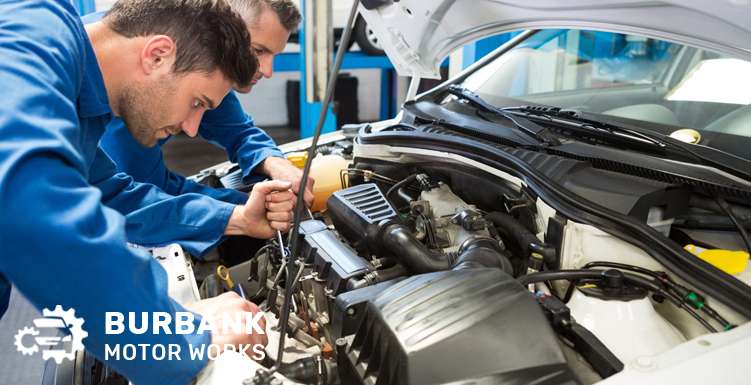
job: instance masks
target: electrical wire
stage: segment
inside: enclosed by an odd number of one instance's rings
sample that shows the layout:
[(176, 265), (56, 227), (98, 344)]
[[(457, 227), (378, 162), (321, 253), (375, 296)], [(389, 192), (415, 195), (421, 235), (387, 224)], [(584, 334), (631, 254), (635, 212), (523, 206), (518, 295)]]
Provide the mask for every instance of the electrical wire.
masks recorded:
[(717, 202), (720, 207), (727, 215), (733, 223), (739, 232), (744, 242), (747, 252), (751, 254), (751, 241), (749, 237), (748, 233), (744, 225), (738, 220), (737, 216), (733, 213), (732, 209), (727, 202), (723, 198), (719, 196), (715, 198)]
[[(516, 279), (523, 285), (527, 285), (532, 283), (559, 280), (599, 280), (605, 278), (604, 274), (607, 270), (581, 269), (576, 270), (567, 270), (547, 271), (528, 274)], [(676, 295), (663, 289), (656, 283), (640, 276), (625, 272), (621, 272), (625, 281), (658, 294), (670, 300), (677, 306), (687, 312), (712, 334), (718, 331), (697, 313), (694, 309), (687, 305), (684, 300)]]
[[(693, 295), (698, 296), (696, 292), (674, 281), (666, 273), (654, 271), (637, 266), (613, 262), (597, 261), (586, 264), (582, 269), (589, 269), (595, 267), (605, 267), (614, 268), (631, 271), (653, 277), (664, 286), (667, 291), (675, 295), (678, 300), (685, 303), (688, 297)], [(697, 303), (699, 309), (717, 322), (726, 330), (735, 326), (723, 317), (707, 303), (702, 300)], [(572, 282), (569, 286), (563, 301), (567, 302), (571, 295), (573, 288), (576, 283)]]

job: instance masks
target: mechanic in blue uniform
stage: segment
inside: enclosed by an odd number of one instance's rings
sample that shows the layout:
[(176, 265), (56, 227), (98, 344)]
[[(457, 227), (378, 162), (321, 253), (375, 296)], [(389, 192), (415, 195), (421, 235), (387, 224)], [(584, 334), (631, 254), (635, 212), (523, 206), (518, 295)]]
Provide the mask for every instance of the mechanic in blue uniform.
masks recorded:
[[(120, 334), (105, 333), (105, 312), (159, 312), (171, 315), (186, 310), (167, 296), (165, 272), (149, 254), (127, 248), (124, 214), (133, 215), (127, 226), (141, 226), (137, 233), (162, 233), (161, 238), (190, 239), (199, 247), (217, 243), (224, 235), (239, 234), (265, 238), (288, 228), (294, 199), (289, 182), (274, 181), (257, 184), (244, 205), (227, 204), (195, 193), (172, 197), (152, 185), (136, 183), (125, 174), (117, 173), (111, 161), (97, 145), (112, 115), (121, 116), (135, 131), (140, 142), (148, 145), (180, 130), (195, 132), (200, 115), (223, 99), (232, 88), (249, 85), (255, 66), (245, 25), (224, 3), (210, 0), (121, 0), (121, 3), (138, 3), (136, 13), (124, 14), (111, 24), (98, 27), (89, 38), (70, 0), (0, 0), (0, 85), (5, 93), (0, 109), (0, 315), (5, 313), (12, 283), (38, 308), (73, 308), (89, 335), (83, 341), (88, 351), (103, 360), (105, 344), (174, 344), (180, 348), (180, 360), (109, 360), (105, 362), (136, 384), (187, 384), (206, 364), (207, 358), (192, 360), (187, 345), (263, 343), (264, 336), (233, 333), (232, 329), (204, 334), (134, 334), (127, 328)], [(229, 293), (190, 305), (198, 314), (213, 318), (257, 311), (255, 305)], [(99, 55), (112, 50), (120, 52), (121, 66), (99, 72)], [(150, 31), (148, 26), (157, 24), (161, 27)]]
[[(248, 184), (267, 177), (278, 180), (285, 180), (293, 183), (293, 191), (298, 191), (302, 172), (286, 159), (270, 137), (261, 129), (255, 126), (252, 118), (244, 111), (237, 95), (233, 90), (216, 109), (207, 111), (201, 120), (198, 135), (220, 146), (227, 152), (229, 159), (241, 166), (243, 181)], [(169, 194), (201, 193), (228, 202), (241, 204), (247, 200), (247, 194), (233, 189), (213, 188), (201, 185), (167, 169), (160, 146), (169, 139), (161, 140), (157, 146), (149, 148), (141, 146), (133, 137), (121, 118), (113, 118), (102, 138), (101, 146), (117, 165), (118, 170), (129, 174), (137, 181), (155, 184)], [(238, 91), (247, 92), (263, 77), (270, 78), (273, 72), (273, 57), (283, 51), (291, 33), (297, 29), (301, 19), (297, 6), (290, 0), (228, 0), (229, 4), (244, 20), (252, 37), (251, 44), (259, 62), (259, 68), (251, 82), (251, 86)], [(104, 15), (104, 11), (82, 17), (85, 24), (98, 22)], [(313, 180), (310, 178), (305, 195), (306, 204), (311, 205), (313, 197), (312, 192)]]

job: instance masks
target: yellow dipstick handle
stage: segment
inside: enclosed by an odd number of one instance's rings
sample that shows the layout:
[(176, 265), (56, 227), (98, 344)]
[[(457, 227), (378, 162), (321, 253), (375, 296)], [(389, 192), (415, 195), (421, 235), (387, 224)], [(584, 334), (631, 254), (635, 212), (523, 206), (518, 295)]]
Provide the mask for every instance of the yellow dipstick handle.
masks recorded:
[(216, 270), (216, 274), (219, 279), (224, 282), (224, 283), (227, 287), (228, 290), (233, 290), (235, 286), (234, 282), (230, 276), (229, 271), (226, 266), (222, 265), (218, 265)]

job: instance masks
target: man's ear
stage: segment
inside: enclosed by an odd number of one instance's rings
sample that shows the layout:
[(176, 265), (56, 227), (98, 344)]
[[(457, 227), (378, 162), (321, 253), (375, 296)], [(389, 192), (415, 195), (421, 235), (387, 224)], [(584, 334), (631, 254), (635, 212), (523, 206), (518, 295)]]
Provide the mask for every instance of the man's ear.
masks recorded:
[(141, 52), (141, 65), (142, 69), (147, 76), (156, 73), (161, 73), (165, 74), (170, 72), (173, 67), (176, 55), (176, 46), (173, 40), (169, 36), (163, 35), (156, 35), (147, 39), (145, 44)]

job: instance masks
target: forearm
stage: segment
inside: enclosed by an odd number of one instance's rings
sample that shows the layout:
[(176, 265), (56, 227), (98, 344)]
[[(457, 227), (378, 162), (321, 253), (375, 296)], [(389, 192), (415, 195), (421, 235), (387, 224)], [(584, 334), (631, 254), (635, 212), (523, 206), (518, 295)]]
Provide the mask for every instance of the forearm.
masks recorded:
[(273, 178), (275, 171), (289, 166), (292, 166), (291, 162), (282, 156), (272, 155), (264, 159), (259, 165), (256, 169), (256, 172)]
[(240, 191), (228, 188), (213, 188), (199, 184), (181, 176), (176, 176), (183, 179), (179, 185), (180, 187), (175, 193), (168, 191), (167, 192), (173, 195), (178, 195), (192, 193), (204, 195), (224, 202), (241, 205), (245, 203), (248, 198), (248, 194)]
[(180, 244), (192, 254), (200, 256), (215, 246), (222, 240), (232, 212), (236, 205), (220, 201), (197, 194), (186, 194), (176, 197), (167, 194), (152, 185), (133, 182), (131, 178), (122, 173), (93, 183), (103, 192), (102, 203), (126, 216), (126, 231), (129, 242), (152, 247), (176, 242)]
[(246, 229), (248, 229), (250, 225), (245, 217), (242, 212), (242, 206), (236, 206), (232, 211), (230, 218), (229, 217), (228, 223), (225, 229), (224, 235), (228, 236), (235, 235), (246, 235)]

